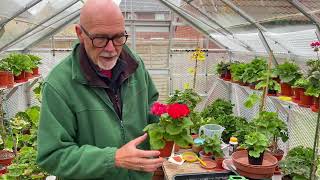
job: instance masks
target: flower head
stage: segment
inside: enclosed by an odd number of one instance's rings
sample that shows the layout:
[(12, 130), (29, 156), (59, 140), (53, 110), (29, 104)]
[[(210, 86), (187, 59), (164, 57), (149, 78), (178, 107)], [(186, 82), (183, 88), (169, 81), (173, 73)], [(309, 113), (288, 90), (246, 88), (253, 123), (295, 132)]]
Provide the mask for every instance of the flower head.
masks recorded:
[(315, 52), (319, 51), (320, 45), (320, 41), (314, 41), (316, 42), (312, 42), (310, 45), (313, 49), (314, 47), (314, 51), (317, 51)]
[(206, 58), (205, 52), (203, 52), (200, 48), (196, 48), (195, 50), (196, 51), (192, 53), (191, 59), (193, 60), (204, 61)]
[(160, 102), (155, 102), (151, 108), (151, 112), (153, 115), (160, 116), (165, 113), (167, 112), (167, 106), (164, 104), (158, 103)]
[(187, 105), (185, 104), (173, 103), (175, 104), (169, 104), (167, 107), (167, 112), (171, 118), (172, 117), (174, 119), (178, 119), (189, 115), (190, 111)]

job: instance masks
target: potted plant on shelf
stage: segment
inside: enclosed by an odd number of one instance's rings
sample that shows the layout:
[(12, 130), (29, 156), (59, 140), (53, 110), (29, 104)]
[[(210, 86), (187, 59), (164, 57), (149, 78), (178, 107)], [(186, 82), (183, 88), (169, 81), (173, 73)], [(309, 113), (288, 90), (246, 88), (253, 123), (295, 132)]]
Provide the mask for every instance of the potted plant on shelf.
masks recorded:
[(295, 82), (294, 87), (299, 88), (301, 88), (301, 91), (296, 92), (300, 95), (299, 99), (300, 99), (299, 101), (295, 100), (299, 105), (300, 106), (304, 107), (308, 107), (309, 108), (312, 104), (312, 96), (307, 95), (305, 92), (308, 88), (310, 84), (309, 80), (303, 77), (299, 79)]
[(30, 58), (26, 55), (22, 54), (12, 53), (7, 57), (10, 68), (12, 71), (14, 75), (15, 82), (19, 83), (24, 82), (28, 80), (28, 78), (26, 78), (26, 72), (31, 74), (32, 72), (32, 62)]
[(186, 104), (190, 110), (191, 111), (193, 111), (197, 104), (202, 100), (199, 94), (198, 94), (192, 89), (184, 89), (183, 91), (177, 90), (175, 90), (174, 94), (169, 97), (166, 101), (167, 104), (179, 103), (180, 104)]
[(8, 62), (7, 59), (4, 59), (0, 61), (0, 88), (9, 88), (13, 87), (14, 83), (13, 78), (13, 73), (12, 75), (11, 70)]
[(160, 122), (147, 125), (144, 129), (145, 132), (148, 132), (150, 139), (150, 144), (152, 149), (159, 149), (161, 153), (160, 156), (162, 157), (166, 157), (170, 156), (172, 149), (174, 143), (182, 147), (186, 147), (193, 143), (193, 139), (190, 133), (190, 128), (193, 124), (189, 117), (190, 110), (186, 104), (182, 104), (176, 103), (167, 105), (157, 102), (152, 106), (151, 111), (155, 116), (160, 116), (159, 121)]
[(263, 161), (264, 153), (268, 146), (268, 140), (266, 136), (263, 133), (255, 131), (256, 132), (252, 132), (245, 136), (245, 140), (243, 144), (242, 143), (241, 148), (247, 149), (248, 153), (248, 158), (249, 164), (256, 165), (262, 165)]
[(232, 78), (232, 81), (236, 83), (239, 83), (243, 82), (242, 78), (242, 74), (244, 73), (247, 66), (247, 64), (243, 63), (235, 62), (230, 65), (230, 70)]
[(284, 160), (280, 161), (280, 167), (285, 177), (285, 179), (291, 179), (308, 180), (310, 177), (311, 166), (313, 161), (313, 150), (310, 148), (301, 146), (297, 146), (289, 151)]
[(249, 83), (247, 84), (254, 87), (257, 83), (258, 83), (259, 79), (263, 74), (262, 74), (267, 68), (266, 60), (262, 58), (258, 57), (254, 59), (253, 59), (247, 66), (241, 78), (242, 78), (244, 83)]
[(311, 107), (311, 110), (315, 112), (318, 112), (319, 107), (319, 103), (320, 85), (320, 61), (318, 60), (310, 60), (308, 61), (307, 62), (307, 66), (309, 67), (307, 79), (309, 81), (309, 85), (307, 89), (306, 90), (305, 94), (313, 97), (313, 103)]
[(221, 62), (217, 64), (216, 69), (217, 76), (218, 74), (220, 78), (225, 80), (227, 81), (231, 80), (230, 64), (231, 63), (226, 63), (222, 61)]
[[(274, 73), (272, 72), (264, 71), (260, 73), (262, 74), (261, 75), (259, 79), (258, 77), (259, 82), (256, 86), (255, 88), (258, 89), (262, 89), (268, 87), (267, 95), (272, 96), (277, 96), (277, 92), (281, 91), (280, 90), (280, 86), (278, 82), (274, 79), (276, 77)], [(268, 81), (268, 85), (267, 87), (267, 83)]]
[(30, 54), (26, 55), (31, 59), (32, 63), (32, 68), (31, 66), (32, 70), (32, 75), (35, 76), (39, 76), (39, 66), (41, 63), (42, 58), (41, 60), (41, 58), (35, 55)]
[(299, 71), (300, 71), (299, 66), (293, 62), (291, 61), (285, 61), (284, 63), (277, 66), (276, 67), (274, 71), (275, 75), (279, 77), (280, 77), (281, 83), (280, 82), (281, 88), (281, 95), (286, 96), (292, 96), (292, 90), (291, 86), (294, 85), (295, 81), (299, 79), (302, 75)]

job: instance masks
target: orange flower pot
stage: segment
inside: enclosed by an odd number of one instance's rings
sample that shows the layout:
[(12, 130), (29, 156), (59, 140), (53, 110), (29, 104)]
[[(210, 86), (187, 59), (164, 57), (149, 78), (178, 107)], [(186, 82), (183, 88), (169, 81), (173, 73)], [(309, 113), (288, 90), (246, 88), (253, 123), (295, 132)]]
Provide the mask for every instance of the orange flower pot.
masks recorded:
[(288, 97), (292, 96), (292, 89), (290, 84), (286, 83), (280, 83), (281, 89), (281, 95), (284, 96), (290, 96)]
[(0, 88), (6, 88), (8, 85), (8, 72), (6, 71), (0, 71)]
[(311, 110), (314, 112), (318, 112), (319, 110), (319, 97), (313, 97), (313, 105), (311, 106)]
[(298, 102), (299, 106), (303, 107), (307, 107), (308, 108), (312, 105), (312, 101), (313, 97), (311, 96), (305, 95), (304, 93), (305, 91), (304, 88), (302, 92), (300, 92), (300, 101)]
[(294, 96), (291, 98), (293, 98), (293, 102), (298, 103), (300, 100), (300, 95), (303, 91), (305, 89), (301, 88), (293, 88)]

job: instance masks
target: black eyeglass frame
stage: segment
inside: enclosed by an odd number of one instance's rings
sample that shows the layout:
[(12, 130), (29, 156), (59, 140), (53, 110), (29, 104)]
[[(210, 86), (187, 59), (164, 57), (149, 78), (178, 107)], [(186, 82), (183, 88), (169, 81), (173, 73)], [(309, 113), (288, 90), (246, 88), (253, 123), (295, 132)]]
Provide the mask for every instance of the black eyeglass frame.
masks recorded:
[[(114, 46), (123, 46), (127, 41), (129, 35), (128, 35), (126, 31), (124, 31), (124, 34), (120, 36), (118, 35), (116, 35), (110, 38), (106, 36), (100, 35), (95, 36), (91, 34), (80, 25), (80, 26), (83, 31), (89, 38), (92, 42), (93, 47), (98, 48), (104, 48), (109, 42), (111, 40)], [(94, 44), (94, 40), (98, 38), (106, 39), (107, 40), (104, 45), (105, 46), (97, 46)], [(125, 41), (121, 44), (117, 44), (117, 42), (115, 45), (114, 39), (117, 38), (122, 38), (120, 37), (125, 37)]]

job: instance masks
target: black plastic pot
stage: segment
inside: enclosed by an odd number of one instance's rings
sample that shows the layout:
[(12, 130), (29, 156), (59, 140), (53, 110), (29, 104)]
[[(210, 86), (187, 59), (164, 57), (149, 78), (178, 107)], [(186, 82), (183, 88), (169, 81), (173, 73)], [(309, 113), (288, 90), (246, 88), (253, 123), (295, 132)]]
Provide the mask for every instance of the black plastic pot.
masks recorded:
[(262, 165), (263, 162), (264, 152), (263, 153), (262, 152), (258, 158), (253, 157), (248, 154), (248, 156), (249, 164), (256, 165)]

